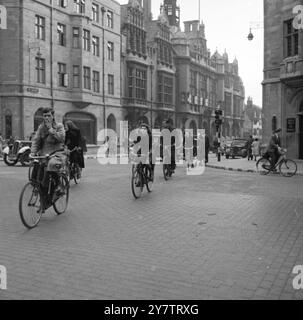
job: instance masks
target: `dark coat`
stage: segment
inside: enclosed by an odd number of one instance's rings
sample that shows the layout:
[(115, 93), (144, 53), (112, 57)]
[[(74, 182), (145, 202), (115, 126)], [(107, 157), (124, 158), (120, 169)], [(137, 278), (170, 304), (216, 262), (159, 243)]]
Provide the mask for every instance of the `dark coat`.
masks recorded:
[(271, 137), (269, 144), (268, 149), (267, 151), (271, 153), (277, 153), (280, 146), (281, 149), (281, 142), (280, 137), (275, 134)]
[(84, 162), (84, 158), (82, 146), (82, 136), (80, 130), (72, 130), (74, 129), (66, 131), (66, 136), (65, 143), (69, 150), (73, 150), (76, 146), (77, 147), (81, 148), (81, 151), (75, 152), (74, 151), (71, 155), (71, 159), (72, 161), (76, 161), (80, 166), (82, 168), (84, 168), (85, 167)]

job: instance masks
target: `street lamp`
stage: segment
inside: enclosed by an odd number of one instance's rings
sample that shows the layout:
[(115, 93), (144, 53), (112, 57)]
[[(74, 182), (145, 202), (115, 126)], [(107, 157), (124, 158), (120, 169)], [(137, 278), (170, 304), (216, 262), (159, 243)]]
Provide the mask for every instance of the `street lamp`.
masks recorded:
[(250, 30), (247, 38), (248, 38), (249, 41), (252, 41), (254, 38), (254, 34), (253, 36), (252, 30), (256, 30), (265, 28), (263, 26), (263, 22), (261, 21), (258, 22), (250, 22)]

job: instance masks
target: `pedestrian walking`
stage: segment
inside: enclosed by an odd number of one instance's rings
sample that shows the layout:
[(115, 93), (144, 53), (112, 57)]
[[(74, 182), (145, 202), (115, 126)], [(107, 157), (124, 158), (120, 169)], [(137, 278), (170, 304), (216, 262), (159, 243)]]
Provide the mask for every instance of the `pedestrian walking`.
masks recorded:
[(253, 160), (252, 147), (253, 141), (254, 141), (252, 136), (250, 136), (248, 140), (247, 152), (248, 160), (248, 161)]
[(254, 158), (255, 161), (257, 161), (257, 157), (261, 156), (260, 155), (260, 143), (258, 138), (256, 138), (254, 142), (252, 144), (252, 154)]
[(209, 156), (210, 146), (209, 137), (206, 133), (205, 135), (205, 162), (208, 163), (209, 161)]

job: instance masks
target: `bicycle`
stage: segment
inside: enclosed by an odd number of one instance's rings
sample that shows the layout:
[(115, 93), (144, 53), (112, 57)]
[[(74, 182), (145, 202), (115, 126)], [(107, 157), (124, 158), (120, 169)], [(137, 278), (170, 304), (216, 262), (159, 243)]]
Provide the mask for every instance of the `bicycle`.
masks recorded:
[[(135, 199), (139, 199), (142, 195), (143, 190), (145, 185), (148, 191), (150, 194), (153, 190), (153, 179), (151, 176), (152, 173), (150, 164), (144, 164), (143, 161), (144, 158), (149, 157), (149, 155), (145, 156), (141, 154), (139, 163), (136, 163), (132, 165), (132, 170), (131, 187), (133, 195)], [(131, 151), (131, 156), (134, 157), (136, 156), (132, 153), (132, 149)]]
[(66, 169), (58, 166), (59, 172), (55, 173), (58, 178), (56, 183), (53, 173), (48, 173), (46, 170), (48, 160), (52, 158), (53, 154), (47, 156), (30, 157), (33, 162), (31, 172), (30, 181), (25, 185), (20, 195), (19, 202), (19, 212), (21, 220), (25, 227), (29, 229), (32, 229), (36, 227), (40, 221), (42, 215), (51, 207), (53, 207), (58, 216), (66, 212), (69, 199), (69, 183)]
[(296, 175), (297, 171), (297, 165), (295, 161), (290, 159), (286, 159), (287, 150), (285, 149), (281, 149), (281, 155), (279, 159), (274, 168), (272, 168), (271, 161), (270, 161), (268, 156), (264, 156), (260, 159), (258, 161), (256, 165), (257, 167), (257, 171), (262, 175), (267, 175), (272, 172), (274, 173), (278, 171), (279, 171), (279, 174), (285, 177), (292, 177)]
[(73, 161), (71, 163), (70, 156), (71, 154), (75, 152), (78, 152), (78, 148), (77, 147), (70, 151), (69, 150), (68, 168), (68, 172), (69, 182), (72, 180), (74, 180), (75, 184), (79, 184), (82, 176), (82, 169), (77, 162)]

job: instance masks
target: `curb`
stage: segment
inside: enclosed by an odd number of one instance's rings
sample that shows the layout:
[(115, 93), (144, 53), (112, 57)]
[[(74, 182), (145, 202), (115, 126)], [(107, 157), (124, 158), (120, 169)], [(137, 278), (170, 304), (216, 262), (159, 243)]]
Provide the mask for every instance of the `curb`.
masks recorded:
[[(210, 165), (206, 164), (206, 168), (207, 167), (214, 169), (229, 171), (239, 172), (252, 173), (257, 174), (259, 173), (255, 170), (249, 169), (230, 168), (221, 166)], [(296, 176), (303, 176), (303, 173), (299, 172), (301, 173), (296, 173)]]

